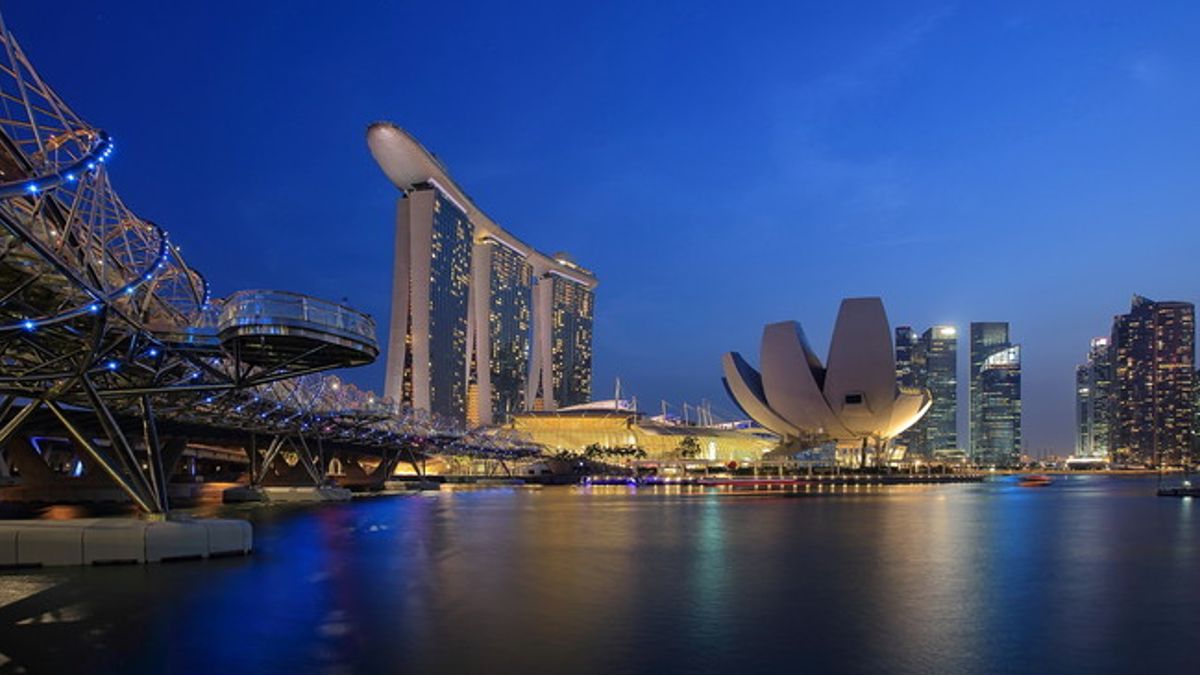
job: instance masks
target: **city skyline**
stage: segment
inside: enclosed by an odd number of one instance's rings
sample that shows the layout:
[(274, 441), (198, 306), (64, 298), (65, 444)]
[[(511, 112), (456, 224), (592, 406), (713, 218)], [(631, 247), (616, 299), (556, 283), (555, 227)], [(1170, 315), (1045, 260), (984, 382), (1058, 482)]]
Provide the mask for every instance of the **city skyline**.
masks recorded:
[[(882, 294), (895, 321), (924, 326), (1004, 318), (1025, 348), (1025, 448), (1064, 451), (1074, 446), (1074, 368), (1088, 339), (1105, 333), (1132, 293), (1191, 301), (1197, 297), (1185, 254), (1196, 246), (1186, 197), (1197, 160), (1178, 151), (1195, 144), (1194, 47), (1182, 32), (1189, 18), (1115, 9), (1106, 22), (1087, 21), (1087, 33), (1051, 31), (1071, 9), (1015, 6), (1002, 9), (910, 7), (820, 17), (824, 35), (803, 32), (807, 10), (757, 10), (732, 18), (695, 9), (680, 27), (676, 53), (655, 52), (653, 36), (639, 28), (672, 19), (672, 8), (654, 8), (633, 23), (626, 8), (595, 9), (561, 37), (543, 35), (549, 15), (535, 16), (511, 37), (494, 37), (492, 24), (513, 25), (499, 14), (430, 8), (368, 16), (317, 8), (300, 21), (281, 8), (240, 7), (238, 22), (212, 9), (65, 2), (62, 10), (83, 19), (50, 27), (36, 5), (6, 7), (6, 18), (51, 80), (89, 117), (103, 118), (119, 142), (121, 188), (148, 218), (166, 223), (198, 266), (210, 271), (221, 294), (242, 287), (282, 287), (351, 301), (386, 324), (394, 193), (361, 146), (362, 127), (375, 118), (395, 118), (437, 149), (490, 212), (544, 250), (568, 249), (588, 262), (605, 284), (597, 309), (594, 395), (602, 398), (616, 375), (644, 401), (724, 400), (712, 359), (728, 344), (754, 344), (752, 326), (803, 315), (814, 342), (828, 339), (834, 316), (819, 310), (837, 297)], [(871, 255), (898, 266), (883, 285), (870, 284), (818, 259), (796, 271), (794, 250), (846, 251), (866, 240)], [(1118, 232), (1132, 227), (1174, 240), (1153, 264), (1129, 258)], [(699, 66), (689, 56), (712, 48), (725, 30), (762, 33), (758, 46), (721, 47)], [(403, 67), (418, 54), (452, 55), (434, 75)], [(382, 390), (383, 366), (345, 372), (364, 387)], [(415, 21), (435, 28), (404, 41), (382, 39)], [(93, 66), (82, 70), (62, 41), (88, 53)], [(298, 41), (337, 46), (306, 54), (286, 47)], [(990, 255), (1007, 275), (983, 274), (979, 256)], [(209, 75), (181, 84), (177, 75), (200, 64)], [(133, 89), (102, 78), (104, 72), (128, 73)], [(227, 48), (196, 62), (201, 46), (215, 42)], [(554, 65), (535, 59), (547, 47), (562, 53)], [(739, 233), (732, 244), (713, 245), (734, 223)], [(732, 175), (742, 180), (716, 193), (706, 188)], [(975, 232), (1004, 235), (981, 249)], [(621, 52), (606, 51), (604, 36), (617, 36)], [(515, 62), (528, 72), (514, 82), (507, 75)], [(477, 88), (454, 88), (469, 72)], [(1090, 274), (1120, 264), (1123, 275)], [(446, 41), (448, 24), (464, 36)]]
[[(195, 3), (77, 1), (0, 3), (0, 672), (99, 673), (699, 673), (802, 671), (816, 673), (1193, 672), (1200, 619), (1200, 532), (1194, 527), (1200, 435), (1193, 259), (1200, 233), (1191, 223), (1200, 91), (1187, 79), (1200, 54), (1191, 34), (1200, 6), (1158, 17), (1138, 5), (899, 5), (631, 3)], [(1130, 283), (1129, 303), (1110, 313), (1106, 299)]]

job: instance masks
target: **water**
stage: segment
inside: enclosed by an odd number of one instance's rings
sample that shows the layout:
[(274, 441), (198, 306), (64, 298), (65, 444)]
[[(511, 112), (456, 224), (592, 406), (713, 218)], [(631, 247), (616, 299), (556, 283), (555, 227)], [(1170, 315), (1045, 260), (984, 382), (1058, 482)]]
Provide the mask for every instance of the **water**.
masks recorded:
[(1044, 489), (1019, 488), (1012, 481), (971, 485), (877, 488), (816, 497), (736, 496), (721, 492), (635, 491), (625, 488), (498, 489), (357, 500), (348, 504), (220, 509), (255, 521), (256, 552), (251, 558), (143, 566), (0, 573), (0, 672), (149, 673), (169, 672), (588, 673), (832, 672), (893, 673), (1197, 672), (1200, 656), (1200, 520), (1193, 500), (1155, 498), (1153, 480), (1073, 476)]

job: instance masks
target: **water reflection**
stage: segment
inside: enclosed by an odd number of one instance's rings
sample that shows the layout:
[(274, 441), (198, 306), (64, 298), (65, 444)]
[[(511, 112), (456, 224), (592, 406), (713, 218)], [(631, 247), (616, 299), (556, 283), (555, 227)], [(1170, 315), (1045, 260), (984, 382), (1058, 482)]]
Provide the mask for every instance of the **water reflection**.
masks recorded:
[(1152, 481), (1071, 478), (1046, 489), (1030, 490), (1005, 481), (980, 485), (878, 487), (797, 494), (759, 492), (752, 496), (700, 489), (559, 488), (459, 491), (316, 506), (243, 506), (218, 512), (249, 517), (256, 523), (256, 553), (252, 558), (140, 567), (8, 572), (0, 575), (0, 672), (149, 672), (201, 670), (235, 672), (758, 672), (787, 669), (821, 672), (1123, 672), (1186, 667), (1200, 623), (1196, 521), (1192, 501), (1154, 498)]

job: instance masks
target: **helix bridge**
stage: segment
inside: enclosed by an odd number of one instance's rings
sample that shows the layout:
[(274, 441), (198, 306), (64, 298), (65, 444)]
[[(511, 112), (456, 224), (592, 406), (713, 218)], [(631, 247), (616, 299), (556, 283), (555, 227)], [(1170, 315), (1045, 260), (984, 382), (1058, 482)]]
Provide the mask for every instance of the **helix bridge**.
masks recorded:
[(380, 476), (390, 475), (398, 462), (433, 453), (513, 460), (538, 453), (534, 446), (496, 432), (471, 431), (421, 412), (404, 409), (323, 372), (368, 364), (379, 355), (373, 318), (343, 305), (285, 291), (249, 290), (213, 299), (205, 276), (189, 265), (164, 228), (135, 214), (115, 192), (108, 167), (115, 140), (74, 113), (40, 76), (0, 18), (0, 448), (19, 439), (23, 429), (54, 424), (142, 510), (156, 515), (168, 511), (167, 482), (187, 435), (220, 432), (228, 439), (249, 439), (250, 480), (253, 485), (282, 453), (297, 459), (314, 483), (326, 481), (326, 448), (334, 447), (373, 457)]

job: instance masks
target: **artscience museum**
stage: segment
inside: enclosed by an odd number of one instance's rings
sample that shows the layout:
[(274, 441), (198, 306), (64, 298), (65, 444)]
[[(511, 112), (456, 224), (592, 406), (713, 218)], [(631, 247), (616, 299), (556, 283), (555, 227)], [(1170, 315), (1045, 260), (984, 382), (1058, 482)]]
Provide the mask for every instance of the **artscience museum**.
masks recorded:
[(889, 448), (890, 440), (917, 422), (931, 406), (932, 400), (929, 390), (902, 388), (897, 383), (892, 333), (880, 298), (851, 298), (842, 301), (827, 358), (824, 364), (808, 342), (799, 322), (787, 321), (766, 325), (762, 333), (760, 370), (755, 369), (736, 351), (723, 355), (724, 384), (731, 398), (751, 419), (784, 438), (783, 447), (801, 450), (821, 445), (836, 444), (841, 461), (864, 466), (871, 457), (877, 465), (895, 459)]

